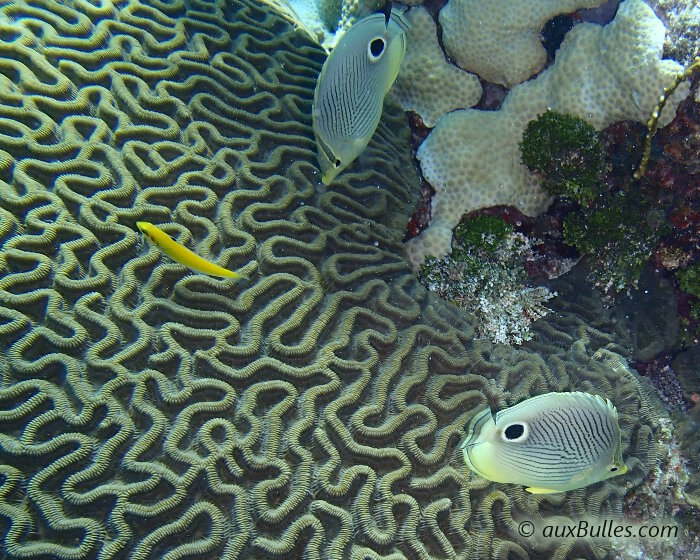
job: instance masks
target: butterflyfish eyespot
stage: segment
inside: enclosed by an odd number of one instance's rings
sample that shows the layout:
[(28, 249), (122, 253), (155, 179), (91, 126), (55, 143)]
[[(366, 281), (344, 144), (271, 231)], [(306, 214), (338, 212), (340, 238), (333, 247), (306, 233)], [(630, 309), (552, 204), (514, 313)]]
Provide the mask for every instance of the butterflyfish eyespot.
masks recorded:
[(514, 423), (505, 427), (503, 431), (503, 437), (504, 441), (511, 442), (517, 442), (525, 440), (527, 438), (528, 434), (527, 426), (523, 423)]
[(371, 62), (376, 62), (381, 56), (384, 52), (385, 46), (386, 45), (385, 40), (381, 37), (376, 37), (369, 42), (368, 47), (368, 55)]

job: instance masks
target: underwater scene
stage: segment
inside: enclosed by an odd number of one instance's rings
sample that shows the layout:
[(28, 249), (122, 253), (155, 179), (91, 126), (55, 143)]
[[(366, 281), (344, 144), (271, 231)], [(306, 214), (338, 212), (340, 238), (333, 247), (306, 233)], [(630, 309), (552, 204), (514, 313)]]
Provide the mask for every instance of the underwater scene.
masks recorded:
[(322, 559), (629, 560), (700, 559), (700, 4), (693, 0), (0, 0), (0, 560)]

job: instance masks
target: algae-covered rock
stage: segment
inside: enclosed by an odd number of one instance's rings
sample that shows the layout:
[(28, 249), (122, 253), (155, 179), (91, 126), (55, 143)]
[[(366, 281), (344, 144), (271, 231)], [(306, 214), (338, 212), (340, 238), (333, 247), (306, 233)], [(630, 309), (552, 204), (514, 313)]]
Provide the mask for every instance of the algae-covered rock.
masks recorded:
[(429, 258), (419, 271), (419, 279), (424, 286), (452, 304), (471, 311), (476, 316), (476, 335), (503, 344), (519, 344), (531, 338), (530, 324), (549, 313), (546, 302), (556, 295), (543, 286), (531, 286), (524, 266), (526, 262), (534, 260), (531, 241), (499, 217), (487, 215), (479, 215), (465, 218), (455, 229), (455, 241), (451, 254), (439, 259)]
[[(671, 365), (682, 387), (685, 398), (691, 401), (693, 394), (700, 395), (700, 369), (697, 364), (700, 364), (700, 345), (696, 345), (676, 355)], [(699, 399), (695, 397), (696, 402)]]
[(585, 206), (589, 205), (597, 195), (603, 191), (605, 164), (605, 153), (597, 132), (593, 127), (580, 118), (548, 110), (525, 127), (520, 145), (522, 161), (531, 170), (540, 172), (543, 176), (542, 186), (550, 195), (562, 197), (578, 202)]

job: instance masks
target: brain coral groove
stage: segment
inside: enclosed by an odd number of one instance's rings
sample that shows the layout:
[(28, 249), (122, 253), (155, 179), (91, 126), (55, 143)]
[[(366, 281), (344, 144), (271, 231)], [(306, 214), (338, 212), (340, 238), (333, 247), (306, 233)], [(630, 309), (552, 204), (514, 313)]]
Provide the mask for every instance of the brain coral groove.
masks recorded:
[[(586, 542), (527, 542), (515, 535), (516, 518), (549, 515), (620, 514), (626, 482), (638, 484), (652, 465), (655, 414), (624, 358), (625, 352), (602, 306), (558, 303), (558, 313), (535, 325), (536, 338), (518, 350), (474, 340), (473, 317), (430, 297), (413, 277), (400, 242), (418, 190), (403, 113), (390, 104), (368, 150), (329, 191), (320, 190), (310, 114), (314, 85), (325, 55), (282, 20), (250, 0), (73, 2), (4, 0), (0, 2), (0, 340), (0, 529), (3, 557), (76, 559), (147, 558), (406, 558), (605, 557), (606, 548)], [(561, 496), (534, 497), (516, 486), (492, 484), (472, 476), (455, 450), (466, 422), (480, 405), (507, 406), (538, 392), (575, 389), (603, 392), (618, 405), (630, 475)], [(248, 284), (190, 274), (137, 236), (135, 221), (150, 220), (208, 258), (250, 275)]]

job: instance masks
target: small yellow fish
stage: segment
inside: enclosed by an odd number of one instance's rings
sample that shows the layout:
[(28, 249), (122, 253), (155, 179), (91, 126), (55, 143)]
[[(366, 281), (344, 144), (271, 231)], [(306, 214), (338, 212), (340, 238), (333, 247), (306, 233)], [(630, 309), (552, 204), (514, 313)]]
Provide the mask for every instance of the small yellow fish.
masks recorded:
[(178, 263), (183, 265), (194, 271), (213, 276), (229, 278), (243, 278), (241, 275), (206, 260), (174, 240), (166, 233), (156, 226), (148, 222), (137, 222), (136, 224), (140, 231), (165, 254)]
[(621, 457), (621, 436), (616, 409), (609, 400), (583, 392), (553, 392), (530, 398), (493, 416), (488, 408), (476, 414), (469, 424), (466, 438), (461, 446), (466, 464), (475, 473), (490, 481), (525, 485), (528, 492), (538, 494), (562, 492), (586, 486), (625, 473), (627, 469)]

